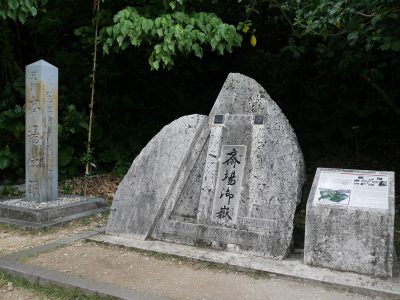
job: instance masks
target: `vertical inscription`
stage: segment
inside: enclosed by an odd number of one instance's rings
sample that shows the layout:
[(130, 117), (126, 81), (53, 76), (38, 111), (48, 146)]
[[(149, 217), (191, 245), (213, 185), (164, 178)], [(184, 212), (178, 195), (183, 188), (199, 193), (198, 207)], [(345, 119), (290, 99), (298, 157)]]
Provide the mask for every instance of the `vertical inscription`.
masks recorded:
[(41, 143), (40, 139), (41, 133), (40, 120), (42, 113), (40, 103), (38, 86), (39, 82), (39, 75), (37, 70), (28, 71), (27, 68), (26, 79), (26, 198), (33, 201), (40, 198), (40, 188), (39, 184), (40, 174), (40, 167), (41, 169), (40, 161)]
[[(54, 116), (54, 112), (53, 108), (54, 104), (54, 94), (52, 90), (46, 91), (45, 103), (46, 107), (45, 121), (46, 137), (45, 135), (46, 147), (46, 153), (49, 154), (53, 153), (54, 126), (57, 124), (53, 124)], [(45, 158), (46, 170), (46, 174), (43, 174), (50, 180), (54, 176), (54, 172), (53, 159), (54, 155), (49, 155)]]
[(212, 221), (223, 223), (229, 223), (236, 224), (241, 190), (242, 180), (244, 169), (247, 146), (243, 145), (223, 145), (221, 151), (217, 180), (217, 184), (213, 204), (212, 217)]
[(58, 69), (44, 61), (41, 60), (26, 67), (26, 195), (25, 197), (27, 201), (40, 202), (45, 202), (57, 199), (58, 163), (57, 143), (58, 125), (57, 99), (58, 81)]

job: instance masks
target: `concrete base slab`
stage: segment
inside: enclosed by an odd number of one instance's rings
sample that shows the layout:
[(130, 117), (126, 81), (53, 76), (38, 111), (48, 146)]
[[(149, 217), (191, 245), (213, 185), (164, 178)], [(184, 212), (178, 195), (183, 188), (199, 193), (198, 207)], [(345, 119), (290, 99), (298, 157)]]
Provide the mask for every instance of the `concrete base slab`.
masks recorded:
[(40, 229), (64, 224), (71, 221), (88, 216), (103, 212), (109, 209), (106, 205), (106, 201), (100, 198), (86, 197), (81, 197), (82, 201), (54, 207), (37, 209), (29, 208), (18, 206), (8, 205), (0, 202), (0, 223), (15, 225), (19, 227), (35, 229)]
[(333, 287), (347, 290), (372, 296), (382, 296), (387, 297), (400, 298), (400, 277), (388, 279), (387, 280), (349, 272), (342, 272), (328, 269), (309, 266), (303, 263), (303, 255), (302, 251), (297, 251), (290, 258), (283, 260), (275, 260), (257, 256), (244, 256), (237, 253), (220, 251), (212, 249), (194, 247), (186, 245), (176, 244), (160, 241), (138, 240), (115, 236), (101, 234), (88, 237), (89, 240), (110, 244), (130, 247), (142, 250), (158, 252), (170, 255), (178, 256), (190, 259), (211, 262), (228, 265), (242, 270), (261, 271), (271, 273), (282, 276), (328, 285)]

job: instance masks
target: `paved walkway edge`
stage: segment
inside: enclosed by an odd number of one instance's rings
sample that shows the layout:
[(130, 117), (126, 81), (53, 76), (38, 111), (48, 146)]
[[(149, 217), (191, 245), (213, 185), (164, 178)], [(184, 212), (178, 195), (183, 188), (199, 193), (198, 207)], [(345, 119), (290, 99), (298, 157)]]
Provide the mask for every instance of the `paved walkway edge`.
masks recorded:
[(113, 284), (95, 281), (64, 273), (50, 270), (41, 267), (29, 265), (19, 262), (19, 259), (33, 255), (69, 244), (79, 240), (85, 239), (105, 231), (103, 227), (95, 230), (89, 231), (65, 238), (48, 244), (14, 253), (0, 258), (0, 270), (12, 275), (24, 278), (30, 282), (43, 285), (54, 285), (70, 289), (77, 289), (86, 294), (91, 295), (97, 295), (103, 297), (113, 297), (117, 299), (130, 300), (161, 300), (166, 299), (151, 295), (139, 293), (131, 289), (123, 288)]
[(299, 280), (311, 282), (371, 296), (380, 296), (400, 299), (400, 278), (398, 277), (387, 280), (349, 272), (343, 272), (322, 268), (313, 267), (304, 264), (301, 254), (284, 260), (275, 260), (257, 256), (245, 256), (241, 254), (172, 243), (161, 241), (140, 240), (110, 235), (100, 234), (87, 237), (88, 240), (109, 244), (134, 248), (147, 251), (152, 251), (170, 255), (183, 257), (189, 259), (216, 263), (225, 265), (229, 265), (240, 270), (261, 271), (270, 273)]

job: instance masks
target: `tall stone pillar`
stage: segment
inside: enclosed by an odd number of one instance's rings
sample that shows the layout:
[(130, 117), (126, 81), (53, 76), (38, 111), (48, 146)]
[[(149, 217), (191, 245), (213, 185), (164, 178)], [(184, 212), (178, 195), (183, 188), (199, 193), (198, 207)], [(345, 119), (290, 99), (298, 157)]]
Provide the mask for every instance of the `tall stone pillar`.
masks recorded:
[(58, 68), (42, 60), (36, 62), (26, 66), (26, 134), (26, 174), (25, 178), (26, 182), (26, 201), (32, 201), (38, 203), (57, 200), (58, 196)]

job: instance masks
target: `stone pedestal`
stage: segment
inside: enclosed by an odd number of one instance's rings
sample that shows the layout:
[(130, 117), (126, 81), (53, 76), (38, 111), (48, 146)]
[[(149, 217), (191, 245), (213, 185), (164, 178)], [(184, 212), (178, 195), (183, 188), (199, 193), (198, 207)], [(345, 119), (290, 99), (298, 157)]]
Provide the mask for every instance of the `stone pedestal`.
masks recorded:
[(25, 197), (26, 201), (32, 201), (38, 203), (46, 202), (56, 200), (58, 196), (58, 68), (42, 60), (40, 60), (32, 64), (26, 66), (26, 190)]
[(26, 201), (22, 201), (19, 199), (0, 201), (0, 223), (8, 224), (26, 228), (37, 229), (42, 229), (46, 227), (50, 227), (63, 224), (77, 219), (104, 212), (107, 210), (106, 203), (103, 199), (91, 197), (73, 196), (64, 196), (50, 202), (46, 202), (39, 204), (27, 205)]
[(394, 205), (394, 172), (335, 169), (325, 169), (319, 168), (316, 173), (307, 204), (304, 258), (306, 264), (330, 268), (345, 271), (350, 271), (368, 275), (383, 277), (392, 277), (395, 253), (393, 243), (395, 210)]

